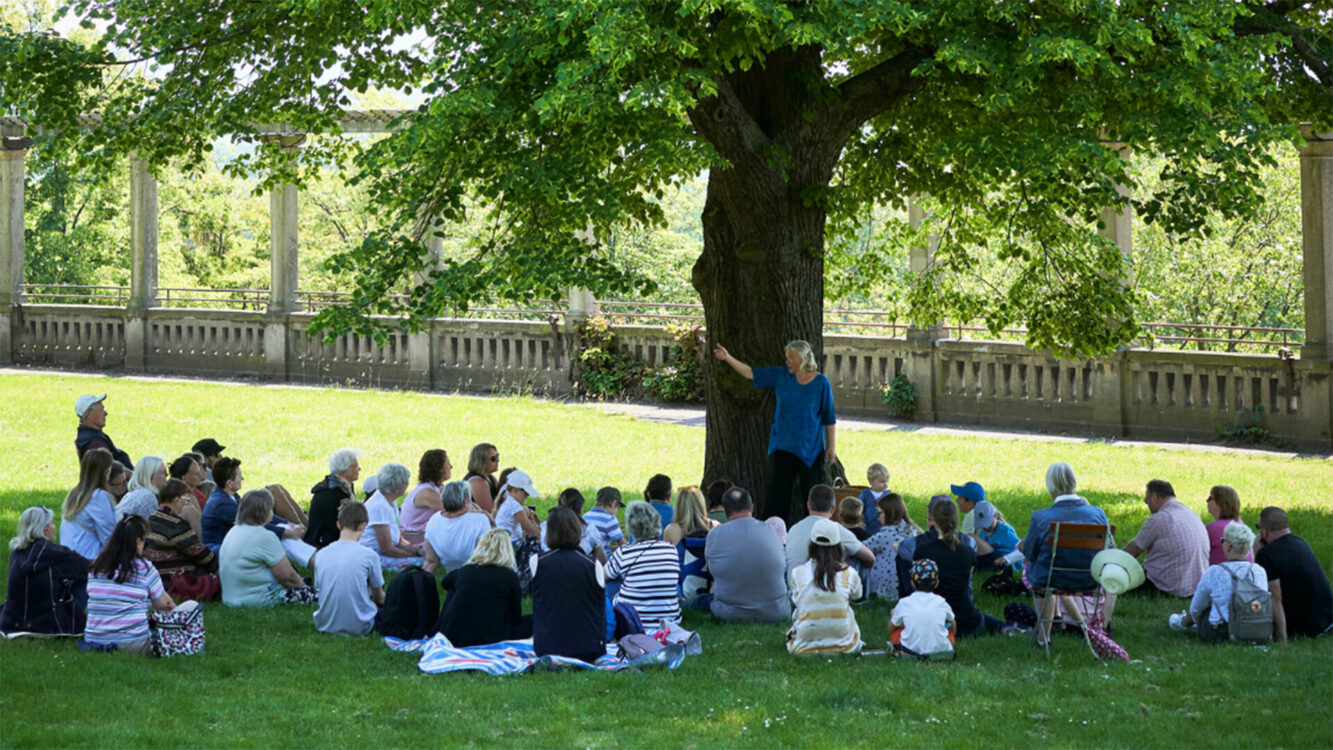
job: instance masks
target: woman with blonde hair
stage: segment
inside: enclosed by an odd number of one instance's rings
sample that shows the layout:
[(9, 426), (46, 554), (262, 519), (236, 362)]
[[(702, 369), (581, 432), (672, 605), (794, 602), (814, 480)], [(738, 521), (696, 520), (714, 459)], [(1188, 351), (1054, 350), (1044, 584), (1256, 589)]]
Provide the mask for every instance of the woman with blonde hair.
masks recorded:
[(90, 561), (96, 559), (109, 540), (116, 524), (115, 504), (110, 493), (109, 480), (113, 460), (110, 452), (102, 448), (96, 448), (86, 452), (80, 462), (80, 477), (77, 485), (67, 494), (61, 509), (62, 518), (59, 533), (60, 543)]
[(709, 531), (719, 524), (708, 517), (705, 498), (701, 489), (695, 485), (678, 489), (672, 522), (663, 531), (663, 541), (676, 545), (680, 561), (680, 582), (682, 599), (688, 606), (711, 588), (712, 578), (708, 571), (705, 555), (705, 543)]
[(0, 613), (0, 631), (7, 635), (26, 633), (49, 635), (74, 635), (83, 632), (86, 616), (88, 560), (66, 547), (53, 543), (56, 534), (54, 513), (46, 507), (34, 506), (24, 510), (20, 516), (16, 535), (10, 541), (9, 571), (6, 598)]
[(493, 516), (495, 509), (495, 501), (499, 488), (494, 472), (499, 468), (499, 453), (495, 446), (489, 443), (478, 443), (470, 452), (468, 463), (468, 471), (463, 480), (468, 483), (472, 502), (480, 509)]
[[(836, 419), (831, 385), (827, 377), (819, 373), (816, 358), (808, 342), (793, 339), (784, 348), (785, 366), (754, 368), (732, 356), (721, 344), (715, 344), (714, 355), (746, 379), (753, 381), (754, 387), (774, 390), (776, 397), (775, 413), (769, 442), (764, 515), (780, 517), (788, 527), (797, 519), (813, 486), (824, 482), (825, 464), (832, 466), (836, 461)], [(790, 489), (797, 478), (800, 482), (800, 502), (794, 502)]]
[(448, 573), (441, 582), (442, 589), (448, 593), (435, 630), (445, 635), (454, 646), (463, 647), (486, 644), (507, 640), (528, 638), (532, 636), (532, 616), (522, 614), (519, 580), (515, 568), (514, 550), (507, 530), (495, 528), (483, 535), (466, 565)]
[[(1240, 519), (1241, 502), (1238, 493), (1234, 488), (1224, 485), (1211, 486), (1206, 502), (1207, 509), (1215, 520), (1205, 525), (1210, 545), (1209, 565), (1215, 565), (1225, 562), (1229, 559), (1223, 545), (1223, 537), (1228, 526), (1232, 524), (1243, 524)], [(1253, 551), (1248, 551), (1243, 559), (1248, 562), (1254, 563)]]

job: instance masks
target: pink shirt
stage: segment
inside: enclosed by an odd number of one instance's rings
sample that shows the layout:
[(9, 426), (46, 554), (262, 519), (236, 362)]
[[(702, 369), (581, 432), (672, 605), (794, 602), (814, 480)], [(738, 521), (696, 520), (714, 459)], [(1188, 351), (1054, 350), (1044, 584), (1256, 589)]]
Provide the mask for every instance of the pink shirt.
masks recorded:
[(415, 496), (425, 488), (430, 488), (438, 494), (441, 490), (440, 486), (429, 483), (419, 483), (403, 500), (401, 508), (400, 526), (403, 531), (423, 532), (431, 516), (438, 512), (430, 508), (418, 508), (415, 504)]
[[(1234, 519), (1218, 519), (1206, 525), (1210, 548), (1209, 557), (1209, 565), (1216, 565), (1227, 561), (1226, 555), (1222, 547), (1223, 536), (1227, 526), (1232, 523), (1241, 523)], [(1254, 562), (1254, 555), (1252, 550), (1244, 559), (1248, 562)]]
[(1143, 565), (1147, 578), (1161, 590), (1181, 598), (1192, 597), (1208, 564), (1209, 550), (1209, 535), (1198, 514), (1173, 497), (1146, 520), (1132, 543), (1145, 551)]

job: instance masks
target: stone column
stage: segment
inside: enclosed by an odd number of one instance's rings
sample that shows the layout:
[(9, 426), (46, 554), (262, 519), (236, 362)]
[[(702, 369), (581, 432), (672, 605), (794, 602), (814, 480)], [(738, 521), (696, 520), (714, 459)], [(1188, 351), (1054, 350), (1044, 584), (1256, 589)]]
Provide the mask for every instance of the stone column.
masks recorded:
[[(270, 194), (270, 238), (271, 272), (270, 298), (268, 311), (272, 313), (288, 313), (296, 311), (299, 269), (298, 258), (298, 190), (295, 185), (287, 184), (274, 189)], [(270, 137), (280, 144), (283, 150), (293, 154), (298, 152), (305, 139), (305, 135), (284, 135)]]
[(130, 157), (130, 220), (132, 253), (130, 309), (144, 309), (158, 306), (158, 220), (159, 210), (156, 178), (150, 169), (147, 161), (136, 157)]
[[(1127, 285), (1133, 285), (1132, 256), (1133, 213), (1129, 200), (1131, 193), (1126, 185), (1116, 183), (1115, 190), (1121, 198), (1121, 205), (1104, 207), (1099, 214), (1100, 223), (1099, 234), (1114, 243), (1119, 249), (1129, 271), (1122, 281)], [(1132, 158), (1132, 150), (1120, 142), (1102, 141), (1102, 145), (1117, 152), (1123, 161)]]
[(157, 182), (146, 160), (133, 156), (130, 160), (130, 221), (132, 260), (131, 265), (131, 293), (127, 311), (125, 335), (126, 354), (125, 365), (130, 371), (144, 371), (151, 337), (150, 323), (147, 318), (147, 310), (158, 305), (158, 212)]
[[(287, 380), (291, 330), (291, 314), (297, 311), (297, 294), (299, 278), (298, 251), (298, 188), (290, 183), (274, 189), (270, 194), (270, 243), (271, 265), (270, 297), (265, 322), (265, 377), (276, 380)], [(267, 136), (266, 138), (277, 142), (283, 150), (291, 154), (298, 152), (305, 139), (305, 134)]]
[(24, 160), (32, 139), (21, 136), (0, 138), (0, 364), (12, 363), (17, 338), (13, 329), (19, 325), (25, 262), (24, 229), (24, 191), (25, 169)]
[(1307, 124), (1301, 128), (1306, 142), (1300, 150), (1301, 205), (1302, 221), (1304, 284), (1305, 342), (1300, 355), (1302, 359), (1319, 360), (1333, 360), (1333, 133), (1317, 133)]
[[(932, 422), (936, 420), (936, 400), (938, 359), (936, 349), (937, 342), (946, 336), (941, 320), (910, 320), (906, 335), (906, 355), (903, 365), (905, 374), (915, 388), (917, 399), (917, 416), (919, 420)], [(932, 235), (929, 241), (912, 246), (909, 250), (909, 268), (912, 273), (918, 275), (926, 273), (933, 262), (938, 246), (938, 237)], [(928, 215), (918, 198), (914, 197), (908, 201), (908, 222), (914, 228), (920, 229)]]

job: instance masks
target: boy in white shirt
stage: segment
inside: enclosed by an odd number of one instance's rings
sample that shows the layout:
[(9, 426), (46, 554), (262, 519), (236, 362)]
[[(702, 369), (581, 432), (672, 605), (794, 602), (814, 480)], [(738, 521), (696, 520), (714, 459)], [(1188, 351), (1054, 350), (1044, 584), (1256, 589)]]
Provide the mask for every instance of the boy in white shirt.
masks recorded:
[(897, 653), (918, 656), (923, 658), (951, 655), (953, 651), (955, 616), (946, 599), (932, 592), (938, 587), (939, 571), (936, 562), (929, 559), (915, 560), (911, 568), (911, 577), (916, 592), (899, 600), (891, 614), (890, 637)]

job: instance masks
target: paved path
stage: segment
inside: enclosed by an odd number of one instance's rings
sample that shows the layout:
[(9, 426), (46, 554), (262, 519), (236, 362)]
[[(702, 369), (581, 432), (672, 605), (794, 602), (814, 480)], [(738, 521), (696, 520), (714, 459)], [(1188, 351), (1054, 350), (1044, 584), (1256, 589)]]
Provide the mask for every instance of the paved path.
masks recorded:
[[(1183, 443), (1097, 438), (1012, 430), (979, 426), (905, 423), (870, 417), (845, 418), (839, 418), (838, 427), (844, 430), (909, 432), (922, 435), (979, 436), (990, 438), (1051, 443), (1103, 443), (1119, 447), (1154, 447), (1167, 450), (1290, 458), (1319, 458), (1333, 461), (1333, 454), (1315, 454), (1212, 443)], [(565, 400), (566, 404), (589, 408), (607, 413), (627, 415), (642, 421), (697, 427), (705, 426), (705, 413), (702, 407), (615, 402), (592, 402)], [(211, 379), (156, 375), (142, 375), (42, 368), (9, 367), (0, 369), (0, 375), (49, 375), (158, 382), (212, 382), (226, 385), (297, 389), (320, 389), (328, 386), (268, 382), (249, 379)], [(450, 392), (420, 392), (426, 395), (445, 397), (459, 394)], [(480, 398), (494, 398), (483, 394), (460, 394)]]

